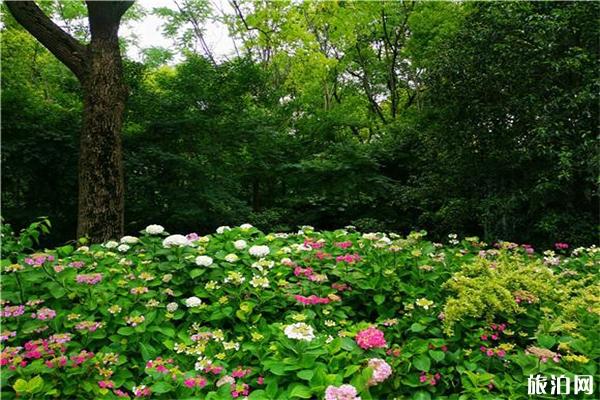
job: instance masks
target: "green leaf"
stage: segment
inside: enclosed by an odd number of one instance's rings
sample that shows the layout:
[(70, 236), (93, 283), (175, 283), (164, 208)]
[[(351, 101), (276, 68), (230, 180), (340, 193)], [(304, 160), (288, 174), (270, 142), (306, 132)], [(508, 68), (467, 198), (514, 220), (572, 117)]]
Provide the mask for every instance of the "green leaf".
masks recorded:
[(153, 393), (166, 393), (172, 390), (174, 388), (168, 383), (163, 381), (159, 381), (151, 387)]
[(413, 323), (410, 328), (411, 331), (417, 333), (417, 332), (421, 332), (426, 329), (426, 326), (423, 325), (419, 323)]
[(548, 335), (539, 335), (537, 339), (539, 345), (542, 347), (549, 349), (553, 347), (556, 343), (556, 339), (552, 336)]
[(385, 296), (380, 294), (374, 296), (374, 300), (377, 305), (382, 305), (385, 300)]
[(290, 393), (290, 397), (296, 397), (301, 398), (308, 399), (312, 397), (312, 393), (309, 387), (300, 384), (293, 387)]
[(140, 352), (144, 361), (147, 361), (154, 358), (154, 354), (156, 353), (156, 350), (150, 345), (146, 343), (142, 342), (140, 342)]
[(125, 336), (129, 336), (135, 333), (134, 329), (130, 327), (122, 327), (117, 330), (118, 335), (119, 334)]
[(430, 368), (431, 364), (431, 362), (430, 358), (425, 355), (420, 355), (414, 359), (413, 362), (414, 367), (419, 370), (422, 371), (428, 372)]
[(74, 247), (71, 245), (67, 245), (65, 246), (59, 247), (56, 249), (58, 253), (59, 257), (66, 257), (70, 255), (74, 251)]
[(237, 318), (241, 320), (242, 321), (246, 321), (247, 317), (245, 312), (241, 310), (237, 310), (235, 314)]
[(189, 274), (192, 279), (196, 279), (195, 278), (200, 276), (205, 273), (206, 270), (205, 269), (195, 268), (197, 269), (192, 269)]
[(354, 350), (358, 348), (358, 346), (355, 341), (355, 340), (352, 339), (347, 337), (343, 337), (345, 338), (342, 338), (342, 342), (341, 345), (342, 349), (347, 350), (345, 351), (350, 351)]
[(361, 366), (359, 365), (351, 365), (347, 367), (346, 368), (343, 375), (344, 379), (345, 378), (352, 375), (353, 374), (361, 368)]
[(36, 376), (28, 381), (28, 390), (26, 391), (33, 393), (40, 391), (42, 389), (44, 382), (43, 377), (42, 379), (40, 376)]
[(270, 371), (275, 375), (285, 375), (285, 371), (286, 365), (281, 362), (268, 360), (263, 363), (264, 367)]
[(314, 375), (314, 371), (312, 370), (307, 369), (298, 372), (297, 375), (299, 378), (305, 380), (310, 381)]
[(66, 290), (57, 283), (56, 282), (52, 282), (48, 284), (48, 289), (50, 293), (53, 297), (57, 299), (62, 297), (66, 294)]
[(248, 397), (249, 400), (264, 400), (269, 395), (263, 390), (262, 389), (258, 390), (252, 391)]
[(169, 327), (162, 327), (160, 330), (160, 332), (166, 336), (170, 337), (174, 337), (175, 335), (175, 331), (173, 328)]
[(442, 351), (435, 350), (431, 350), (430, 349), (429, 354), (433, 360), (438, 361), (438, 362), (443, 360), (445, 357), (445, 353)]
[(23, 379), (17, 379), (17, 381), (12, 386), (15, 391), (15, 392), (19, 393), (20, 392), (27, 392), (28, 390), (28, 382)]
[(412, 396), (412, 399), (417, 400), (431, 400), (431, 396), (429, 392), (423, 391), (422, 390), (417, 392)]
[(271, 382), (269, 382), (266, 388), (266, 392), (269, 398), (275, 398), (278, 390), (278, 387), (277, 382), (274, 378)]

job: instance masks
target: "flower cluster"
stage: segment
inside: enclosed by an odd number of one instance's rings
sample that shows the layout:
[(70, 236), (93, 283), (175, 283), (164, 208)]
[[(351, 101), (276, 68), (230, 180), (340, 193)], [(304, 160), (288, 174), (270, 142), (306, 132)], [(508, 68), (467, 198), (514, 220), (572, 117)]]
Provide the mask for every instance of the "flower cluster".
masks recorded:
[(315, 295), (311, 295), (307, 297), (300, 295), (295, 295), (294, 298), (300, 303), (306, 305), (327, 304), (331, 302), (331, 300), (330, 299), (326, 297), (322, 298)]
[(372, 376), (367, 384), (371, 385), (376, 385), (384, 381), (390, 377), (392, 373), (392, 368), (385, 360), (377, 358), (373, 358), (368, 361), (368, 367), (372, 368), (373, 370)]
[(336, 262), (340, 263), (344, 262), (350, 264), (358, 262), (363, 258), (357, 254), (347, 254), (345, 255), (341, 255), (336, 257)]
[(384, 336), (384, 333), (380, 330), (374, 327), (370, 327), (366, 329), (358, 332), (355, 338), (356, 342), (362, 349), (381, 348), (386, 347), (387, 343)]
[(99, 284), (97, 283), (101, 282), (103, 277), (101, 273), (94, 273), (92, 274), (78, 274), (76, 277), (76, 282), (81, 284), (94, 285)]
[(325, 393), (325, 400), (361, 400), (361, 398), (358, 394), (357, 389), (351, 385), (345, 384), (338, 387), (332, 386), (327, 386)]
[(315, 337), (314, 331), (312, 327), (304, 323), (300, 322), (289, 325), (284, 328), (284, 332), (287, 337), (291, 339), (307, 341), (312, 341)]

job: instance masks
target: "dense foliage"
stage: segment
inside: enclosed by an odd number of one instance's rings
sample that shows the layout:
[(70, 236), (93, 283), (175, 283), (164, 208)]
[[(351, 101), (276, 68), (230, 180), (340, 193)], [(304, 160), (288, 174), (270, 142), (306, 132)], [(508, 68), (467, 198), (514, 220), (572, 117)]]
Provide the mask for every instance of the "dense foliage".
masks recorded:
[[(304, 223), (330, 229), (350, 223), (364, 229), (404, 231), (427, 229), (433, 237), (442, 237), (447, 231), (479, 235), (488, 240), (526, 241), (549, 247), (555, 239), (586, 245), (597, 242), (598, 200), (597, 183), (598, 71), (598, 17), (600, 6), (598, 2), (430, 2), (235, 2), (235, 13), (226, 17), (231, 35), (241, 43), (239, 56), (218, 62), (203, 44), (202, 30), (194, 29), (217, 15), (204, 0), (185, 0), (180, 10), (157, 9), (168, 35), (178, 40), (173, 49), (151, 48), (144, 52), (143, 62), (126, 61), (130, 94), (124, 132), (126, 173), (126, 230), (136, 233), (148, 219), (163, 221), (169, 229), (181, 231), (249, 221), (264, 229), (287, 230)], [(75, 78), (4, 12), (2, 102), (3, 116), (2, 177), (4, 218), (20, 228), (39, 215), (48, 215), (56, 225), (48, 243), (60, 243), (75, 237), (78, 138), (80, 129), (81, 97)], [(44, 5), (75, 35), (85, 39), (85, 27), (80, 26), (82, 7)], [(138, 6), (127, 17), (136, 18), (141, 12)], [(178, 63), (164, 64), (179, 52)]]
[(250, 225), (219, 228), (214, 235), (168, 235), (160, 225), (149, 225), (139, 237), (129, 236), (100, 245), (68, 246), (32, 253), (41, 232), (48, 232), (47, 221), (39, 221), (15, 238), (7, 224), (2, 227), (2, 351), (0, 357), (3, 398), (118, 398), (122, 397), (227, 399), (246, 396), (250, 399), (355, 399), (411, 398), (416, 399), (527, 398), (527, 379), (530, 374), (596, 375), (600, 352), (597, 326), (600, 321), (598, 268), (600, 257), (597, 247), (571, 249), (567, 243), (556, 243), (556, 250), (542, 253), (528, 246), (503, 241), (491, 247), (477, 239), (447, 235), (446, 244), (428, 242), (425, 232), (413, 232), (405, 238), (395, 234), (360, 233), (351, 228), (320, 232), (308, 226), (294, 234), (276, 233), (266, 235)]

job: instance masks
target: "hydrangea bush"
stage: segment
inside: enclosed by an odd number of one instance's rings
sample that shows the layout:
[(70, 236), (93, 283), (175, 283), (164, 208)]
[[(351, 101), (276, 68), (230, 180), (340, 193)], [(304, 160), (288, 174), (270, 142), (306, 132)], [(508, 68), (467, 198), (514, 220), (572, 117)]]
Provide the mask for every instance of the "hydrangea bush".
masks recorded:
[(597, 330), (600, 315), (598, 269), (600, 254), (595, 247), (570, 250), (568, 244), (558, 243), (556, 250), (539, 253), (529, 246), (503, 242), (490, 246), (475, 239), (450, 236), (447, 244), (427, 242), (425, 232), (412, 233), (407, 237), (381, 233), (360, 233), (351, 228), (322, 232), (304, 226), (298, 233), (264, 234), (250, 225), (219, 228), (214, 235), (169, 235), (161, 225), (149, 225), (138, 237), (128, 236), (101, 244), (69, 245), (41, 252), (31, 251), (40, 233), (49, 229), (42, 220), (15, 237), (7, 224), (3, 226), (1, 337), (2, 398), (9, 398), (297, 399), (416, 399), (527, 398), (527, 377), (532, 374), (596, 375), (600, 349)]

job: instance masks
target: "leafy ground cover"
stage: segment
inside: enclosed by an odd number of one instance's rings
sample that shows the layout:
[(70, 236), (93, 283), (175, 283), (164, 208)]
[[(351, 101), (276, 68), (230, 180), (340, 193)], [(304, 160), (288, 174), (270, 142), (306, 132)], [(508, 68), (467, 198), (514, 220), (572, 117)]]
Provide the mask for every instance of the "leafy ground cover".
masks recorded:
[(475, 238), (459, 238), (451, 234), (445, 244), (428, 242), (425, 232), (412, 232), (407, 238), (392, 234), (358, 232), (351, 228), (321, 232), (305, 226), (299, 232), (266, 234), (249, 225), (219, 228), (213, 235), (169, 235), (160, 225), (150, 225), (137, 237), (128, 236), (102, 244), (69, 245), (41, 252), (30, 251), (39, 235), (49, 228), (42, 220), (15, 237), (7, 224), (3, 226), (1, 341), (2, 394), (4, 398), (50, 398), (263, 399), (418, 399), (527, 398), (527, 377), (532, 374), (596, 375), (600, 349), (597, 330), (600, 312), (597, 268), (600, 257), (597, 247), (571, 249), (560, 242), (553, 251), (540, 252), (528, 246), (505, 242), (488, 245)]

